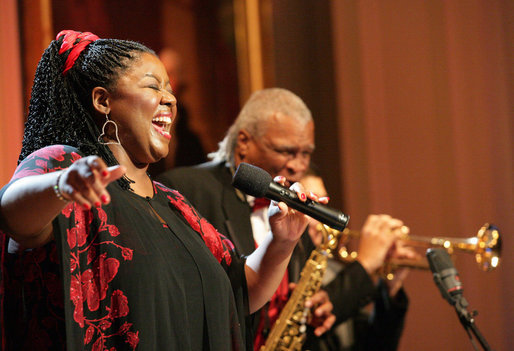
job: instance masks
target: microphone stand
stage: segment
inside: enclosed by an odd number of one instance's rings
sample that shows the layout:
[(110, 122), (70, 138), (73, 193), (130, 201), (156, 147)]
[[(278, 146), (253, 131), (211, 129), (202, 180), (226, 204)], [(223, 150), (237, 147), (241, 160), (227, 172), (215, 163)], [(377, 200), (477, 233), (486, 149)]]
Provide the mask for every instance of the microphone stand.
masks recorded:
[(482, 334), (481, 333), (476, 326), (474, 322), (474, 318), (477, 314), (476, 310), (471, 313), (467, 310), (468, 304), (467, 300), (461, 295), (452, 299), (452, 305), (454, 305), (456, 311), (460, 321), (466, 331), (475, 350), (478, 350), (475, 342), (470, 332), (471, 331), (472, 333), (479, 342), (484, 350), (488, 351), (492, 350)]
[(476, 310), (471, 313), (467, 310), (468, 303), (462, 294), (451, 295), (443, 282), (441, 274), (435, 271), (433, 274), (434, 281), (439, 289), (444, 299), (448, 301), (450, 305), (454, 306), (460, 321), (468, 335), (475, 350), (478, 350), (477, 346), (473, 338), (473, 334), (485, 351), (492, 351), (489, 345), (474, 323), (474, 318), (477, 314)]

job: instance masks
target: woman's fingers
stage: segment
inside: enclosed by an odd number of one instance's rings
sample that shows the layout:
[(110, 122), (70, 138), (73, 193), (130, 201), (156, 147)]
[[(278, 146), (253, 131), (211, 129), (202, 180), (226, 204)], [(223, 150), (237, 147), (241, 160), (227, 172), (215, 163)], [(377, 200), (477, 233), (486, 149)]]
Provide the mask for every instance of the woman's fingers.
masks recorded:
[(100, 178), (93, 183), (93, 187), (95, 191), (98, 195), (102, 204), (108, 204), (110, 201), (110, 196), (105, 187), (112, 182), (120, 178), (125, 174), (126, 169), (124, 166), (116, 165), (118, 166), (107, 167), (103, 168), (100, 173)]
[(108, 168), (102, 171), (102, 180), (104, 184), (104, 188), (101, 193), (100, 198), (103, 204), (108, 204), (111, 199), (109, 193), (105, 189), (106, 186), (112, 182), (122, 177), (126, 172), (126, 167), (120, 165), (116, 165)]
[(291, 185), (290, 190), (295, 191), (300, 201), (305, 202), (307, 199), (307, 194), (302, 184), (298, 182), (295, 182), (295, 183)]
[(328, 196), (324, 196), (326, 197), (319, 197), (319, 202), (323, 204), (328, 204), (328, 203), (330, 199)]
[(73, 196), (73, 201), (80, 205), (81, 206), (86, 210), (90, 210), (92, 206), (91, 205), (90, 201), (87, 200), (82, 194), (78, 192), (74, 192)]
[(62, 177), (66, 183), (63, 187), (63, 191), (69, 194), (71, 199), (84, 206), (85, 208), (97, 207), (101, 205), (100, 198), (97, 192), (101, 190), (101, 186), (97, 184), (95, 185), (96, 181), (94, 171), (89, 170), (87, 172), (83, 170), (82, 172), (70, 168), (66, 177)]
[(107, 172), (105, 178), (103, 179), (109, 183), (110, 183), (122, 177), (126, 172), (126, 167), (119, 165), (118, 165), (107, 168)]
[(284, 176), (277, 176), (275, 177), (274, 177), (273, 181), (283, 186), (285, 185), (286, 179)]
[[(303, 185), (299, 182), (296, 182), (291, 185), (289, 189), (295, 191), (300, 201), (304, 202), (308, 199), (325, 204), (328, 203), (329, 199), (328, 197), (320, 197), (316, 194), (310, 191), (306, 191)], [(286, 178), (282, 176), (276, 176), (273, 180), (277, 183), (284, 186), (286, 182)]]
[(60, 180), (59, 186), (65, 198), (75, 201), (80, 204), (85, 208), (97, 207), (110, 202), (110, 197), (106, 189), (107, 185), (123, 176), (127, 168), (119, 165), (107, 167), (104, 161), (97, 156), (90, 156), (77, 161), (65, 171)]
[(104, 174), (107, 169), (107, 167), (105, 163), (100, 157), (96, 156), (90, 156), (85, 158), (84, 158), (86, 165), (88, 165), (91, 171), (95, 171), (99, 174)]

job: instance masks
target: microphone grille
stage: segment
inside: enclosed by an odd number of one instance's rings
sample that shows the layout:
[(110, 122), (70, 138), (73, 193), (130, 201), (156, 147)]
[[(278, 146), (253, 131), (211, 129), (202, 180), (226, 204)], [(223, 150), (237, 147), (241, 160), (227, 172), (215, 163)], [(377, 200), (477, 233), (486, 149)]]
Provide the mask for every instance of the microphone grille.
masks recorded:
[(241, 163), (238, 167), (233, 177), (232, 184), (234, 187), (242, 191), (247, 194), (258, 198), (264, 197), (267, 191), (272, 180), (271, 175), (262, 169), (256, 166), (251, 165), (247, 163)]
[(437, 273), (441, 272), (446, 269), (455, 268), (450, 256), (446, 250), (442, 248), (431, 248), (427, 250), (426, 255), (430, 268), (433, 273)]

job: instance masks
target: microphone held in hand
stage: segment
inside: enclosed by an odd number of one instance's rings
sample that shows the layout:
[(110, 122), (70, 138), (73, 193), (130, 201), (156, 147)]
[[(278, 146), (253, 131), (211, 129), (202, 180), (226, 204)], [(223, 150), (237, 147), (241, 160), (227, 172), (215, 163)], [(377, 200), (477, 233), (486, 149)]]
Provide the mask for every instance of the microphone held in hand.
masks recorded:
[(462, 284), (459, 277), (458, 272), (454, 266), (452, 261), (447, 251), (441, 248), (432, 248), (427, 250), (426, 254), (431, 271), (432, 271), (434, 280), (444, 298), (453, 306), (462, 296)]
[(233, 178), (232, 185), (247, 194), (258, 198), (263, 197), (273, 200), (286, 203), (288, 206), (305, 214), (335, 229), (342, 231), (348, 223), (349, 217), (340, 211), (308, 199), (304, 203), (300, 200), (295, 192), (272, 181), (271, 175), (262, 169), (258, 167), (245, 163), (241, 163), (235, 173)]

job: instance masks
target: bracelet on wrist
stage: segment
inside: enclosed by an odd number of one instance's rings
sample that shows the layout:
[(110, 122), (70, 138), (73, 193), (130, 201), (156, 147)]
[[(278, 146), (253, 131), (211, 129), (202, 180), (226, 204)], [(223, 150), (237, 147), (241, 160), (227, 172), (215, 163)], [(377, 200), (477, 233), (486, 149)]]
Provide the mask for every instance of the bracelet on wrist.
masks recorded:
[(58, 176), (56, 180), (56, 182), (53, 187), (54, 192), (57, 198), (62, 201), (67, 202), (65, 203), (69, 202), (63, 195), (59, 186), (59, 182), (61, 177), (63, 173), (61, 172)]

